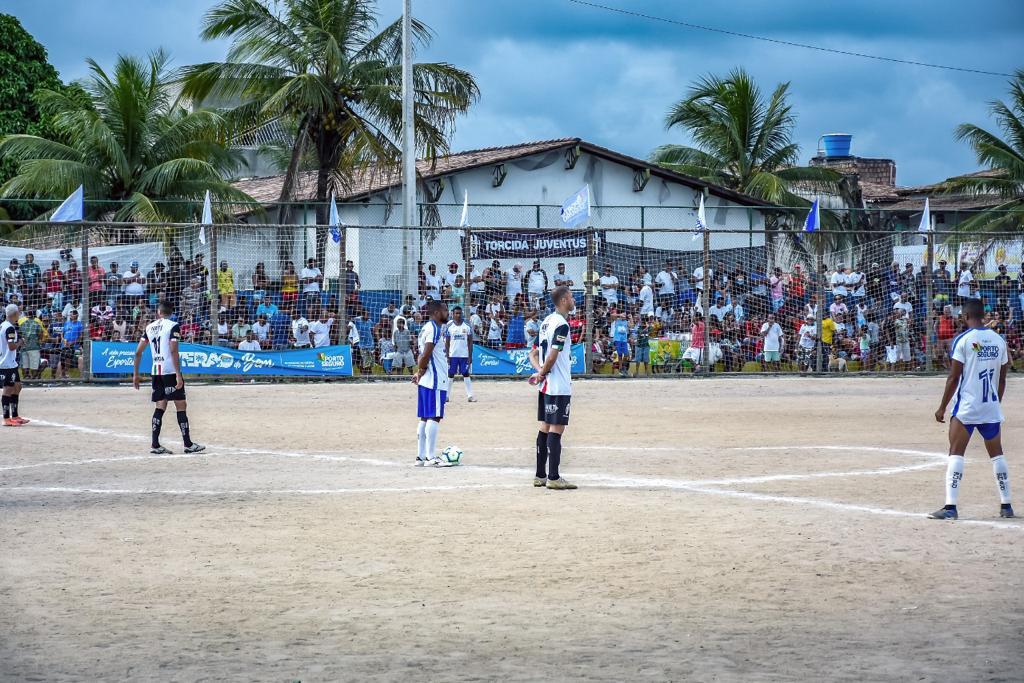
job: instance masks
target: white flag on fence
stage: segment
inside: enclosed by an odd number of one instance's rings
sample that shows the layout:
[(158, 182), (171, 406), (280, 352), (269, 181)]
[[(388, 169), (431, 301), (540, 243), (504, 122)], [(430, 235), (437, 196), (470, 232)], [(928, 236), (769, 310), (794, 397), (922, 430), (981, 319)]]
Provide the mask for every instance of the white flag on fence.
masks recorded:
[(81, 184), (54, 212), (49, 219), (53, 222), (64, 222), (79, 221), (83, 220), (84, 208), (84, 194), (83, 187)]
[(459, 236), (461, 237), (465, 236), (465, 228), (469, 226), (468, 217), (468, 190), (464, 190), (464, 203), (460, 219), (460, 227), (464, 229), (459, 231)]
[(919, 232), (928, 232), (932, 230), (929, 203), (929, 199), (926, 197), (923, 211), (918, 229)]
[(205, 225), (212, 225), (213, 223), (210, 193), (208, 189), (205, 194), (205, 197), (201, 221), (201, 225), (198, 237), (201, 244), (205, 245), (206, 243)]
[(702, 236), (702, 232), (708, 230), (704, 202), (703, 191), (700, 195), (696, 223), (697, 232), (694, 233), (692, 237), (692, 241), (695, 241)]

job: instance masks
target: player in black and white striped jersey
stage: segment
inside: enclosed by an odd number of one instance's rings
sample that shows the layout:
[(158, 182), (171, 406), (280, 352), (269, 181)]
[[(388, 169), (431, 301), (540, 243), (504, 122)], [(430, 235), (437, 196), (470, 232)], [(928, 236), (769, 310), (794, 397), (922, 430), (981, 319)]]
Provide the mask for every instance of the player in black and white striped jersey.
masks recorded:
[(151, 352), (152, 400), (156, 405), (151, 425), (152, 442), (151, 454), (171, 454), (159, 442), (163, 416), (169, 401), (173, 401), (177, 412), (177, 420), (182, 434), (185, 453), (199, 453), (206, 447), (193, 442), (190, 437), (184, 381), (180, 363), (179, 346), (181, 331), (178, 323), (170, 319), (174, 308), (167, 302), (161, 302), (158, 306), (158, 319), (148, 325), (136, 349), (134, 361), (133, 386), (138, 391), (141, 385), (139, 370), (143, 354), (148, 345)]
[(25, 425), (30, 421), (19, 416), (19, 407), (20, 393), (22, 387), (17, 354), (23, 343), (19, 335), (19, 326), (20, 308), (15, 304), (11, 303), (4, 308), (4, 317), (0, 322), (0, 387), (2, 387), (2, 401), (4, 425), (13, 427)]
[(552, 298), (555, 312), (545, 318), (528, 357), (536, 372), (530, 377), (530, 383), (538, 386), (538, 414), (539, 430), (536, 442), (536, 469), (534, 486), (558, 490), (578, 488), (560, 476), (561, 437), (568, 424), (571, 394), (571, 334), (567, 317), (576, 306), (571, 290), (563, 285), (553, 289)]

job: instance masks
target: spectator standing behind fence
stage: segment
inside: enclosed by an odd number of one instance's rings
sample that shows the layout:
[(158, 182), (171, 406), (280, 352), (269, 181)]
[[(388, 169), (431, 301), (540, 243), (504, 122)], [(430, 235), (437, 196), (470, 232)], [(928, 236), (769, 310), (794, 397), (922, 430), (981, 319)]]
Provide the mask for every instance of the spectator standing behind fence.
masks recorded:
[(78, 359), (81, 348), (84, 333), (83, 324), (79, 319), (79, 311), (72, 309), (68, 318), (64, 324), (61, 334), (61, 345), (60, 368), (62, 378), (68, 378), (68, 369), (72, 367), (78, 370)]
[(221, 260), (219, 266), (217, 273), (217, 284), (220, 301), (220, 306), (225, 307), (230, 311), (234, 309), (237, 305), (237, 296), (235, 286), (235, 275), (233, 269), (230, 268), (226, 260)]
[(785, 285), (783, 273), (781, 267), (775, 267), (774, 271), (769, 279), (769, 288), (772, 311), (777, 312), (782, 308), (785, 303)]
[(285, 262), (283, 271), (281, 275), (281, 296), (282, 304), (287, 312), (297, 303), (298, 295), (299, 280), (293, 262), (289, 260)]
[(511, 306), (517, 296), (523, 295), (523, 284), (524, 274), (522, 264), (516, 262), (511, 271), (508, 272), (506, 280), (506, 300)]
[(323, 275), (321, 270), (317, 265), (317, 261), (313, 256), (307, 259), (306, 267), (301, 271), (302, 293), (307, 307), (314, 303), (318, 306), (321, 302), (321, 286), (323, 282)]
[(797, 363), (801, 372), (805, 373), (813, 368), (816, 362), (815, 351), (817, 339), (816, 322), (814, 317), (810, 315), (806, 315), (803, 322), (798, 331), (799, 338), (797, 350)]
[(617, 306), (619, 299), (619, 291), (620, 285), (619, 280), (613, 273), (612, 264), (604, 264), (604, 274), (600, 277), (599, 281), (602, 297), (609, 306)]
[(448, 271), (442, 275), (442, 285), (454, 288), (457, 277), (459, 277), (459, 264), (456, 262), (451, 262), (448, 266)]
[(958, 286), (957, 293), (959, 299), (958, 303), (961, 305), (971, 298), (975, 298), (975, 293), (977, 290), (977, 284), (973, 275), (972, 270), (968, 263), (962, 262), (960, 271), (957, 277)]
[(11, 302), (12, 295), (16, 295), (20, 296), (23, 285), (23, 277), (18, 259), (13, 257), (9, 263), (8, 267), (4, 269), (3, 273), (4, 295), (4, 303)]
[(39, 312), (30, 309), (22, 312), (22, 316), (17, 322), (19, 336), (23, 343), (19, 352), (21, 369), (25, 371), (25, 378), (30, 379), (38, 379), (40, 375), (41, 349), (48, 336), (46, 329), (39, 317)]
[(782, 328), (777, 321), (773, 313), (769, 313), (765, 322), (760, 329), (760, 334), (763, 339), (763, 356), (766, 368), (774, 369), (777, 373), (781, 368), (781, 358), (784, 333)]
[(109, 265), (110, 270), (107, 273), (104, 279), (104, 287), (106, 299), (111, 306), (117, 307), (120, 302), (122, 291), (123, 279), (123, 275), (119, 270), (119, 264), (112, 261)]
[(321, 348), (330, 345), (332, 328), (336, 320), (328, 314), (326, 310), (321, 309), (317, 319), (310, 323), (309, 327), (313, 348)]
[(66, 286), (66, 279), (65, 275), (60, 268), (60, 263), (57, 259), (51, 262), (51, 268), (45, 272), (44, 277), (48, 307), (52, 310), (59, 310), (63, 307), (64, 293)]
[(527, 291), (529, 299), (529, 304), (531, 308), (538, 308), (544, 300), (548, 291), (549, 285), (547, 273), (542, 269), (540, 260), (533, 260), (532, 268), (527, 275)]
[(843, 264), (838, 264), (835, 271), (832, 275), (830, 279), (831, 290), (834, 297), (841, 296), (845, 298), (848, 294), (847, 283), (847, 276), (848, 272)]
[(565, 272), (566, 267), (564, 262), (559, 262), (557, 265), (557, 272), (552, 277), (553, 284), (555, 287), (564, 286), (572, 288), (575, 284), (571, 277)]
[(291, 340), (293, 348), (300, 349), (311, 348), (309, 325), (308, 320), (297, 310), (291, 312), (292, 319), (291, 322)]
[(394, 356), (393, 355), (392, 369), (397, 370), (399, 374), (404, 374), (403, 370), (407, 368), (412, 372), (412, 369), (415, 364), (415, 357), (413, 349), (413, 338), (412, 334), (406, 326), (406, 321), (403, 317), (396, 320), (396, 326), (391, 336)]
[(435, 264), (430, 264), (426, 272), (423, 276), (424, 281), (423, 292), (428, 299), (440, 301), (441, 297), (441, 291), (443, 284), (443, 279), (437, 272), (437, 268)]
[(200, 308), (204, 297), (202, 291), (200, 278), (193, 277), (188, 287), (181, 295), (181, 310), (184, 315), (191, 315), (195, 316), (201, 314)]
[(139, 269), (139, 262), (134, 260), (130, 262), (129, 270), (124, 276), (122, 280), (123, 286), (123, 303), (127, 306), (133, 306), (144, 298), (146, 291), (146, 282), (145, 278)]
[(642, 317), (653, 316), (655, 310), (654, 301), (654, 292), (652, 283), (644, 283), (640, 288), (638, 295), (638, 301), (639, 313)]
[(359, 293), (361, 289), (361, 281), (359, 276), (354, 267), (354, 262), (350, 260), (346, 260), (346, 267), (345, 275), (346, 283), (346, 290), (348, 301), (346, 308), (347, 312), (350, 316), (354, 314), (355, 308), (359, 301)]
[(538, 314), (536, 309), (532, 309), (526, 312), (526, 318), (524, 324), (524, 333), (526, 348), (532, 349), (538, 337), (540, 326), (538, 319)]
[(267, 293), (270, 288), (270, 280), (266, 273), (264, 262), (260, 261), (255, 266), (254, 272), (251, 277), (252, 290), (252, 296), (255, 301), (263, 301), (266, 297)]
[(1013, 288), (1013, 281), (1008, 274), (1006, 265), (1001, 263), (998, 267), (998, 273), (993, 279), (993, 290), (997, 299), (1009, 299)]
[(473, 263), (471, 272), (469, 276), (469, 282), (470, 306), (478, 306), (483, 302), (485, 294), (486, 287), (483, 274), (478, 270), (477, 266)]

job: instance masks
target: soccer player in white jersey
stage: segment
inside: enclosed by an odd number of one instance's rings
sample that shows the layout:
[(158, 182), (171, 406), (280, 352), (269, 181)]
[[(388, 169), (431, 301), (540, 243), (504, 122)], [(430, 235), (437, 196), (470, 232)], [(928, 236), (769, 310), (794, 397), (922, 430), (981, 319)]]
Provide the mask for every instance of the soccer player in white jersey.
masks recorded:
[[(445, 327), (445, 342), (448, 359), (448, 376), (450, 385), (456, 375), (462, 375), (467, 396), (468, 402), (476, 402), (472, 389), (471, 372), (472, 346), (472, 329), (462, 316), (463, 310), (459, 305), (452, 309), (452, 319)], [(450, 402), (450, 393), (446, 400)]]
[(445, 325), (448, 321), (448, 308), (442, 301), (431, 300), (426, 304), (427, 321), (420, 330), (419, 341), (420, 355), (417, 367), (412, 377), (412, 382), (418, 385), (418, 445), (416, 466), (442, 466), (442, 461), (434, 454), (440, 422), (443, 418), (449, 383), (447, 369), (448, 365), (443, 338)]
[(1009, 365), (1006, 342), (998, 333), (984, 326), (984, 308), (981, 299), (967, 299), (961, 312), (968, 329), (953, 340), (951, 347), (952, 364), (940, 407), (935, 413), (935, 420), (944, 422), (946, 407), (956, 394), (949, 427), (949, 452), (946, 475), (946, 505), (928, 516), (933, 519), (957, 519), (957, 500), (963, 477), (964, 452), (975, 429), (981, 434), (992, 464), (1001, 505), (1000, 516), (1007, 518), (1015, 517), (1010, 502), (1010, 489), (1007, 467), (1001, 443), (1000, 425), (1004, 419), (1001, 408)]
[(159, 444), (163, 416), (169, 401), (173, 401), (177, 412), (177, 421), (182, 435), (185, 453), (197, 453), (205, 450), (205, 446), (193, 442), (190, 437), (190, 430), (186, 411), (187, 407), (184, 382), (179, 355), (179, 346), (181, 331), (178, 323), (170, 319), (173, 309), (169, 302), (161, 302), (157, 307), (158, 319), (148, 325), (136, 349), (134, 360), (133, 385), (136, 390), (140, 389), (140, 377), (139, 368), (144, 351), (148, 345), (151, 352), (152, 400), (156, 405), (151, 424), (152, 443), (150, 452), (157, 455), (170, 454), (170, 450)]
[(20, 339), (18, 322), (20, 315), (20, 308), (14, 303), (7, 305), (4, 310), (5, 315), (3, 320), (0, 324), (0, 387), (2, 387), (2, 403), (4, 426), (18, 427), (28, 423), (28, 420), (19, 416), (19, 400), (21, 388), (21, 383), (17, 353), (24, 342)]
[(539, 334), (530, 352), (529, 359), (535, 370), (529, 381), (538, 387), (538, 414), (539, 430), (536, 441), (536, 469), (534, 486), (557, 490), (567, 490), (578, 488), (560, 476), (561, 437), (569, 421), (571, 390), (571, 336), (567, 317), (576, 306), (571, 290), (564, 286), (557, 286), (552, 293), (552, 301), (555, 311), (546, 317), (541, 325)]

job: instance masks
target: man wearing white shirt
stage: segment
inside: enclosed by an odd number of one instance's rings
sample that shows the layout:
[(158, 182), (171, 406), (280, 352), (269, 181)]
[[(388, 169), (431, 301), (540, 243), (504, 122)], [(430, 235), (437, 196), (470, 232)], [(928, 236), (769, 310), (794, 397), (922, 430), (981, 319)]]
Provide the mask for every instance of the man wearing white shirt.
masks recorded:
[(246, 334), (245, 339), (239, 343), (238, 348), (239, 351), (263, 351), (260, 342), (255, 338), (253, 330), (251, 328)]
[(609, 305), (617, 305), (618, 299), (619, 280), (616, 276), (612, 274), (612, 267), (609, 263), (604, 266), (604, 274), (599, 280), (602, 296)]
[(691, 280), (693, 287), (696, 291), (697, 299), (700, 300), (704, 291), (705, 279), (713, 282), (714, 272), (710, 268), (706, 279), (705, 277), (703, 265), (699, 265), (693, 270)]
[(767, 320), (761, 327), (760, 333), (764, 340), (763, 351), (764, 360), (766, 365), (778, 372), (780, 367), (783, 333), (781, 326), (776, 322), (774, 314), (768, 314)]
[(300, 279), (302, 283), (302, 291), (304, 295), (315, 294), (320, 292), (323, 279), (322, 271), (317, 267), (315, 258), (308, 258), (306, 267), (303, 268), (300, 275)]
[(844, 298), (848, 295), (847, 282), (847, 271), (843, 265), (839, 264), (830, 279), (833, 296), (843, 296)]
[(439, 301), (441, 298), (441, 289), (443, 282), (442, 278), (437, 273), (437, 268), (435, 264), (428, 265), (428, 273), (424, 276), (425, 288), (425, 298)]
[(530, 306), (536, 308), (546, 295), (548, 287), (548, 278), (546, 273), (541, 267), (541, 261), (535, 260), (531, 269), (527, 275), (527, 288)]
[(309, 324), (309, 330), (311, 337), (313, 348), (327, 347), (330, 343), (331, 330), (334, 323), (334, 318), (328, 316), (325, 312), (321, 312), (319, 319)]
[(855, 301), (863, 299), (866, 294), (866, 275), (858, 268), (853, 270), (847, 277), (847, 288), (850, 295), (854, 297)]
[(475, 306), (480, 304), (483, 301), (486, 287), (482, 273), (477, 268), (474, 264), (470, 274), (469, 281), (470, 303)]
[(522, 264), (516, 263), (511, 271), (507, 272), (506, 285), (506, 297), (510, 306), (514, 303), (516, 296), (523, 294), (523, 278), (524, 276)]
[(976, 286), (974, 277), (968, 264), (965, 262), (961, 264), (961, 271), (958, 280), (958, 288), (957, 293), (961, 300), (961, 304), (969, 298), (977, 298), (975, 294)]
[(552, 279), (555, 286), (566, 286), (570, 288), (574, 286), (574, 282), (565, 271), (565, 263), (561, 262), (557, 264), (557, 272), (553, 275)]
[(639, 314), (642, 316), (650, 315), (654, 313), (654, 293), (651, 283), (645, 283), (641, 288), (638, 297), (640, 308)]
[(655, 278), (655, 285), (657, 286), (658, 302), (663, 306), (670, 306), (675, 300), (677, 276), (673, 270), (670, 263), (666, 261), (662, 270), (658, 272)]
[(443, 276), (443, 284), (447, 286), (453, 287), (459, 274), (459, 266), (457, 262), (453, 262), (449, 264), (448, 271)]
[(797, 359), (801, 372), (806, 373), (815, 361), (814, 352), (816, 347), (817, 337), (816, 322), (814, 316), (806, 314), (804, 322), (801, 326), (799, 331), (798, 354)]
[(722, 296), (717, 296), (714, 305), (710, 307), (709, 314), (715, 317), (719, 322), (723, 321), (726, 314), (733, 310), (732, 306), (727, 304)]
[(293, 314), (293, 318), (291, 324), (293, 344), (293, 348), (310, 348), (311, 346), (309, 323), (307, 319), (296, 311)]
[(269, 341), (271, 332), (271, 327), (266, 315), (264, 314), (259, 316), (257, 322), (252, 325), (252, 331), (255, 337), (256, 341), (260, 342), (261, 346)]

